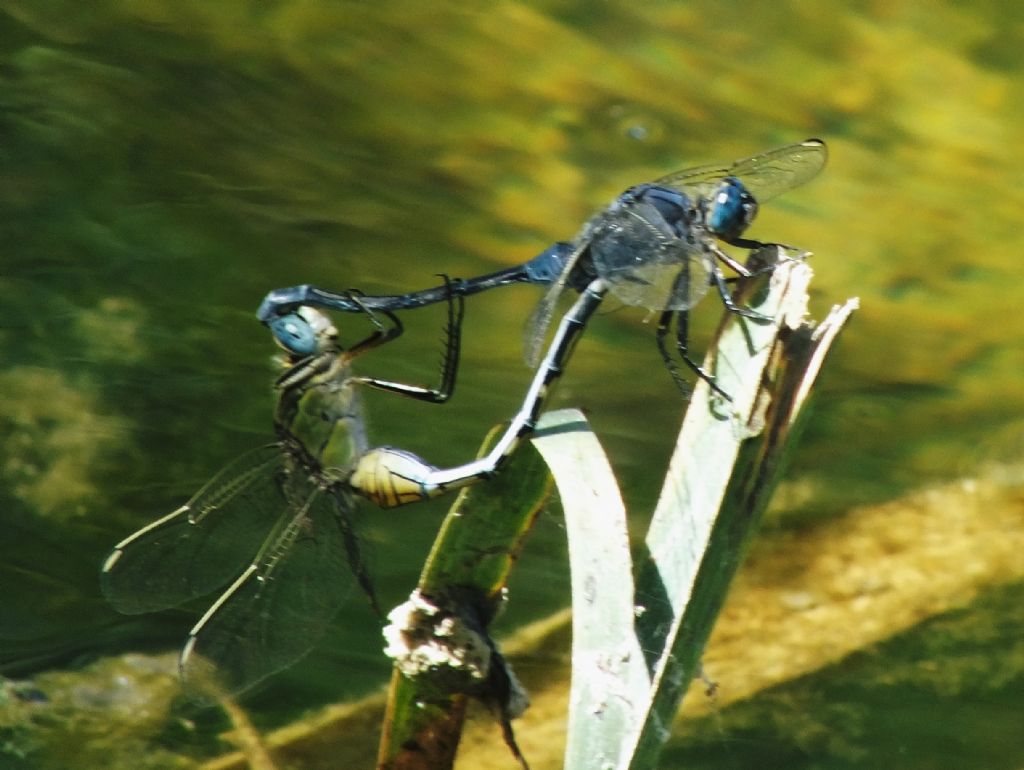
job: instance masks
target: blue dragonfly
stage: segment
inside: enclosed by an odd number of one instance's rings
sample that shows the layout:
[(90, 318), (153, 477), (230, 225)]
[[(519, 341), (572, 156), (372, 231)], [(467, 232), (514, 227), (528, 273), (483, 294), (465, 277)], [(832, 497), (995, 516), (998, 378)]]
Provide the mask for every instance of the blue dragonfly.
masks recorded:
[[(723, 265), (742, 278), (750, 277), (750, 271), (721, 248), (719, 242), (754, 251), (767, 244), (744, 237), (762, 202), (804, 184), (819, 173), (828, 159), (824, 141), (810, 139), (729, 163), (690, 168), (626, 190), (588, 221), (571, 242), (557, 242), (526, 263), (462, 281), (456, 290), (466, 295), (516, 283), (534, 283), (550, 287), (528, 321), (525, 333), (526, 360), (535, 366), (558, 302), (567, 287), (581, 292), (597, 278), (603, 281), (604, 289), (626, 304), (660, 311), (655, 338), (662, 358), (679, 387), (686, 390), (669, 348), (668, 335), (675, 320), (675, 351), (689, 368), (727, 398), (688, 352), (688, 313), (714, 285), (728, 311), (759, 321), (762, 316), (733, 302)], [(301, 304), (347, 311), (360, 310), (346, 295), (304, 285), (270, 291), (257, 311), (265, 323)], [(442, 301), (447, 288), (441, 286), (405, 294), (360, 297), (360, 303), (371, 309), (402, 310)]]

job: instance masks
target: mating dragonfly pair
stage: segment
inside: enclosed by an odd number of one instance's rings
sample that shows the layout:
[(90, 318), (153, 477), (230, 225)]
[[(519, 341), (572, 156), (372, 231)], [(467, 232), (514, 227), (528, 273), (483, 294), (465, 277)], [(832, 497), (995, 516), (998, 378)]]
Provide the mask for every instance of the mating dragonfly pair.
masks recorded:
[[(563, 372), (579, 335), (609, 292), (627, 304), (660, 311), (655, 342), (677, 385), (685, 386), (672, 353), (723, 397), (728, 398), (688, 351), (688, 311), (714, 286), (728, 311), (756, 321), (770, 320), (733, 302), (723, 264), (743, 279), (752, 272), (721, 249), (720, 242), (753, 251), (769, 245), (743, 237), (762, 202), (808, 181), (822, 169), (828, 156), (823, 141), (809, 140), (728, 164), (690, 169), (627, 190), (585, 225), (572, 242), (557, 243), (526, 263), (494, 273), (402, 295), (372, 296), (300, 286), (270, 292), (258, 312), (286, 353), (285, 370), (276, 381), (275, 442), (244, 455), (215, 476), (187, 504), (119, 542), (102, 566), (102, 587), (107, 598), (122, 613), (139, 613), (165, 609), (228, 586), (192, 629), (181, 655), (181, 674), (194, 691), (233, 695), (292, 663), (316, 644), (339, 608), (354, 577), (377, 607), (350, 518), (359, 497), (386, 508), (429, 498), (493, 475), (533, 430), (551, 385)], [(562, 319), (508, 428), (485, 458), (442, 470), (401, 449), (368, 446), (356, 391), (365, 386), (435, 403), (446, 401), (456, 385), (464, 296), (522, 281), (550, 286), (528, 322), (525, 341), (528, 361), (536, 365), (559, 299), (567, 287), (581, 294)], [(444, 301), (448, 303), (447, 339), (440, 386), (427, 388), (352, 374), (350, 363), (358, 356), (399, 336), (403, 327), (393, 312)], [(375, 327), (367, 338), (344, 349), (331, 322), (314, 307), (366, 314)], [(675, 322), (674, 352), (667, 338)]]

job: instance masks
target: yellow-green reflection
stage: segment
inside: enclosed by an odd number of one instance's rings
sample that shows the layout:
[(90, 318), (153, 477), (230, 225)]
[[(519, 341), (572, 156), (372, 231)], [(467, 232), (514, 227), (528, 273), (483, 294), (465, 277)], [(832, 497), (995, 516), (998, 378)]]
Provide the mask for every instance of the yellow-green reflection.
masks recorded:
[[(263, 440), (270, 426), (269, 337), (251, 316), (266, 289), (307, 281), (338, 288), (404, 290), (435, 282), (434, 272), (469, 275), (520, 261), (575, 230), (591, 211), (628, 185), (706, 160), (727, 160), (816, 134), (830, 142), (831, 162), (820, 180), (766, 206), (751, 234), (813, 249), (818, 309), (856, 293), (863, 308), (845, 336), (771, 522), (795, 535), (855, 503), (876, 501), (973, 472), (1021, 415), (1024, 326), (1017, 311), (1023, 159), (1015, 149), (1024, 124), (1021, 13), (1016, 4), (740, 3), (327, 4), (308, 2), (0, 2), (0, 351), (3, 363), (0, 513), (10, 533), (2, 542), (0, 581), (13, 599), (0, 623), (0, 658), (9, 672), (68, 662), (77, 653), (180, 643), (189, 620), (178, 615), (129, 628), (99, 603), (94, 577), (99, 558), (121, 534), (176, 505), (227, 459)], [(642, 314), (625, 309), (595, 319), (558, 394), (559, 402), (588, 409), (636, 509), (652, 497), (682, 405), (659, 362)], [(519, 360), (521, 326), (538, 294), (522, 286), (471, 301), (463, 373), (455, 399), (445, 409), (368, 400), (375, 440), (407, 446), (441, 464), (466, 459), (490, 424), (510, 414), (528, 378)], [(326, 649), (256, 702), (258, 716), (368, 687), (375, 680), (355, 678), (376, 656), (376, 629), (356, 611)], [(429, 507), (367, 522), (383, 594), (397, 599), (411, 585), (441, 510)], [(407, 317), (409, 334), (367, 372), (404, 380), (431, 380), (440, 314)], [(512, 602), (513, 621), (567, 603), (561, 564), (529, 562), (518, 591), (536, 602)], [(553, 524), (536, 552), (558, 554), (560, 533)], [(700, 308), (708, 325), (717, 313), (708, 302)]]

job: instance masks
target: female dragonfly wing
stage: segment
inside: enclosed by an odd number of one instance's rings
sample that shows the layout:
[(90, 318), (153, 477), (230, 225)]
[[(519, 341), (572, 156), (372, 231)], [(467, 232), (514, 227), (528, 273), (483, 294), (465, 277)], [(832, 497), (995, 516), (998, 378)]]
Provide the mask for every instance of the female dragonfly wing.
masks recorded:
[(316, 643), (347, 596), (354, 575), (349, 568), (351, 495), (336, 486), (323, 489), (281, 443), (276, 443), (248, 452), (222, 470), (180, 509), (148, 525), (116, 545), (102, 567), (101, 583), (104, 594), (119, 611), (132, 614), (169, 608), (232, 583), (192, 629), (180, 660), (184, 680), (197, 701), (235, 694), (296, 661)]
[(179, 660), (183, 679), (193, 697), (234, 695), (294, 663), (318, 642), (347, 597), (353, 577), (347, 561), (342, 517), (352, 510), (352, 497), (339, 487), (322, 488), (300, 471), (289, 475), (281, 490), (286, 500), (283, 517), (250, 564), (193, 627)]
[(206, 484), (182, 507), (142, 528), (117, 544), (104, 562), (101, 573), (101, 587), (105, 596), (118, 611), (129, 615), (170, 608), (223, 586), (238, 574), (281, 514), (281, 507), (272, 502), (281, 496), (277, 491), (285, 457), (279, 444), (271, 444), (246, 453), (224, 468)]
[(737, 177), (760, 203), (806, 183), (822, 170), (827, 160), (827, 149), (825, 143), (818, 139), (809, 139), (801, 142), (784, 146), (726, 164), (715, 164), (691, 168), (670, 174), (657, 180), (652, 184), (673, 188), (688, 194), (708, 195), (724, 177)]

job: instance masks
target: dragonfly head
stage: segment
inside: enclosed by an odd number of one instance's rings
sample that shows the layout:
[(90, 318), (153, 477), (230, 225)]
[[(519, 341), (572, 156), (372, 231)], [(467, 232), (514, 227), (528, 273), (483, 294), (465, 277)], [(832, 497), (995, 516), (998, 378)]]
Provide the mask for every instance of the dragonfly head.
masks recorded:
[(728, 241), (741, 235), (753, 221), (758, 209), (757, 201), (737, 177), (726, 177), (721, 182), (708, 202), (705, 221), (708, 228), (714, 235)]
[(338, 332), (327, 316), (308, 306), (301, 306), (296, 311), (277, 317), (268, 323), (276, 343), (286, 351), (292, 358), (301, 358), (322, 353), (329, 347), (337, 344)]

